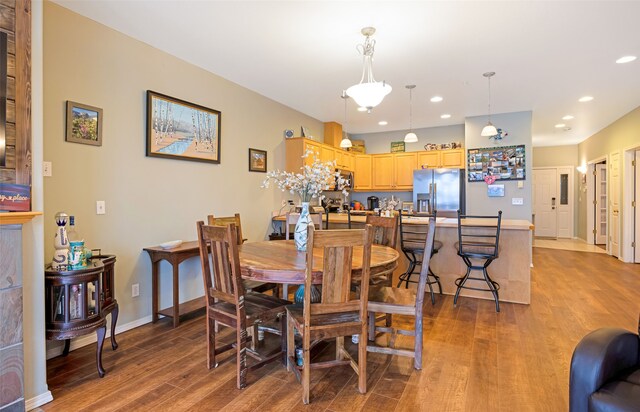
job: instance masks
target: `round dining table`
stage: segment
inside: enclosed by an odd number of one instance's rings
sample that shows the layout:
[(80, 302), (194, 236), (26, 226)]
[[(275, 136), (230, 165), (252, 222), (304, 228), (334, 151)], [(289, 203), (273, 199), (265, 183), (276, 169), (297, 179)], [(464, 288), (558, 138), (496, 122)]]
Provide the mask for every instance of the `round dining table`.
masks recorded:
[[(242, 278), (269, 283), (296, 284), (303, 284), (305, 279), (306, 259), (306, 252), (297, 251), (293, 240), (276, 240), (245, 243), (239, 246), (239, 256)], [(374, 244), (372, 247), (370, 269), (371, 276), (392, 270), (396, 268), (399, 255), (398, 251), (389, 247)], [(314, 262), (312, 282), (316, 284), (322, 284), (323, 248), (314, 248)], [(353, 248), (352, 271), (352, 281), (359, 281), (361, 276), (363, 248), (357, 246)]]

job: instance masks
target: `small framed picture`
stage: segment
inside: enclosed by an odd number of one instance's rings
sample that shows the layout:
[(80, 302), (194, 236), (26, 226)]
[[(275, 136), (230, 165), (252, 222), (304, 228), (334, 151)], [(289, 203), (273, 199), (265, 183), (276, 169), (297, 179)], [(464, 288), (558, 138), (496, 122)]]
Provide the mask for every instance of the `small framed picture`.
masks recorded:
[(493, 184), (491, 185), (487, 185), (488, 195), (490, 197), (505, 197), (504, 184)]
[(267, 151), (263, 150), (256, 149), (250, 148), (249, 151), (249, 171), (254, 172), (260, 172), (267, 173)]
[(66, 130), (65, 141), (98, 146), (102, 146), (102, 133), (103, 113), (102, 109), (95, 107), (70, 101), (67, 101), (66, 120)]

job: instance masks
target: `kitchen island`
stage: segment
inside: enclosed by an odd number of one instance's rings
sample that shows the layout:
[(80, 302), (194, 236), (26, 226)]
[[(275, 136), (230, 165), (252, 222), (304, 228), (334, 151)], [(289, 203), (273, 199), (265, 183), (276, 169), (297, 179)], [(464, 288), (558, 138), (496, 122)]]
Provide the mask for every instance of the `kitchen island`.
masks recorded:
[[(530, 272), (532, 261), (532, 237), (533, 225), (527, 220), (512, 220), (502, 218), (499, 251), (499, 257), (489, 266), (488, 271), (493, 280), (500, 284), (499, 297), (500, 302), (508, 302), (526, 304), (530, 304)], [(457, 253), (456, 245), (458, 241), (457, 218), (437, 218), (436, 225), (436, 239), (443, 243), (442, 249), (432, 257), (431, 264), (432, 271), (439, 276), (445, 294), (455, 294), (456, 288), (454, 281), (466, 273), (466, 266)], [(346, 213), (329, 213), (330, 229), (346, 228), (348, 220)], [(462, 298), (457, 302), (463, 305), (464, 297), (472, 297), (493, 300), (492, 293), (463, 289), (460, 294)], [(360, 227), (366, 222), (366, 215), (351, 214), (352, 229)], [(406, 270), (407, 259), (401, 255), (394, 279)], [(403, 218), (403, 222), (407, 224), (425, 224), (426, 218)], [(284, 216), (273, 218), (277, 221), (284, 221)], [(418, 274), (417, 269), (412, 278), (417, 280)], [(482, 282), (475, 282), (481, 287), (487, 286)], [(400, 242), (398, 237), (398, 250), (400, 250)], [(472, 276), (479, 275), (472, 272)]]

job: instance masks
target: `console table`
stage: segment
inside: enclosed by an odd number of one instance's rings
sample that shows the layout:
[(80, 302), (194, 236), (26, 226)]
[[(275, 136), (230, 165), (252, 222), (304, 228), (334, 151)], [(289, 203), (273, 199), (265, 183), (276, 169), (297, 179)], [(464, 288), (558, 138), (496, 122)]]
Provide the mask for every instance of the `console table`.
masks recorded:
[(99, 376), (103, 377), (105, 373), (102, 363), (102, 349), (106, 332), (106, 316), (110, 313), (112, 317), (111, 328), (111, 343), (113, 350), (117, 349), (118, 345), (115, 339), (115, 330), (119, 311), (118, 304), (114, 296), (114, 265), (117, 258), (113, 255), (97, 255), (90, 260), (86, 268), (75, 270), (53, 270), (49, 264), (45, 271), (46, 338), (56, 340), (65, 340), (64, 357), (69, 353), (70, 339), (96, 331), (97, 337), (96, 363)]

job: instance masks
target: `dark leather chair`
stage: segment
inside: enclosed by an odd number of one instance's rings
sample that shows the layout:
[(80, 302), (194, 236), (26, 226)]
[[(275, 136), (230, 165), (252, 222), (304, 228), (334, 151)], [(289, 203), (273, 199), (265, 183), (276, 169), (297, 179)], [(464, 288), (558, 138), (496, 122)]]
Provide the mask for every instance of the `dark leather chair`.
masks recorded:
[(570, 378), (570, 412), (580, 412), (587, 411), (598, 412), (629, 411), (640, 411), (640, 340), (639, 335), (622, 329), (604, 328), (592, 332), (581, 340), (574, 351), (571, 363)]

